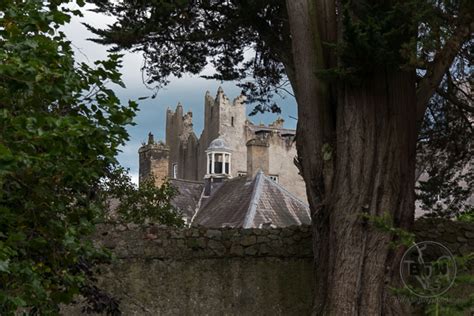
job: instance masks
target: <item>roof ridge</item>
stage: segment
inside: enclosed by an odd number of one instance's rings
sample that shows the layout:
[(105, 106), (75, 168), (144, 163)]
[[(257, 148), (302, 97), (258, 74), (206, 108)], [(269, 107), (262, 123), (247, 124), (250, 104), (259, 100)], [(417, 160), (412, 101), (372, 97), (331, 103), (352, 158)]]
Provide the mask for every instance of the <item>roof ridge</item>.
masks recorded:
[(196, 203), (195, 211), (189, 223), (189, 227), (191, 227), (196, 216), (200, 210), (201, 208), (202, 201), (205, 196), (204, 194), (205, 192), (205, 187), (203, 187), (200, 197), (197, 204)]
[[(269, 181), (270, 184), (275, 186), (279, 189), (283, 191), (304, 205), (309, 209), (309, 205), (291, 192), (278, 183), (274, 181), (267, 177), (268, 176), (263, 175), (265, 179)], [(308, 210), (308, 214), (310, 215), (310, 213)]]
[(244, 228), (250, 228), (250, 224), (254, 221), (256, 213), (256, 211), (258, 203), (261, 193), (264, 176), (263, 172), (259, 169), (256, 176), (254, 181), (255, 183), (249, 205), (249, 207), (242, 226)]
[[(202, 198), (206, 198), (206, 199), (205, 203), (201, 203), (200, 208), (200, 211), (203, 207), (204, 208), (216, 197), (218, 192), (223, 188), (226, 183), (230, 182), (235, 179), (239, 179), (237, 178), (232, 178), (231, 179), (227, 179), (227, 180), (222, 182), (220, 186), (219, 184), (215, 189), (216, 190), (212, 191), (212, 183), (210, 184), (211, 186), (211, 193), (209, 196), (205, 196), (203, 195)], [(205, 189), (205, 185), (203, 188), (203, 193), (204, 195)], [(201, 202), (201, 198), (200, 201)]]

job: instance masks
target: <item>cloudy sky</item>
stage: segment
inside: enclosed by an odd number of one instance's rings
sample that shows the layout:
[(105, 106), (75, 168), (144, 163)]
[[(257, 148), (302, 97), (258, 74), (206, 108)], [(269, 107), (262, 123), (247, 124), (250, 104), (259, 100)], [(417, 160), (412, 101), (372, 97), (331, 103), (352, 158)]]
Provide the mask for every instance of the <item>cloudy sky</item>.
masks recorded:
[[(137, 101), (139, 105), (139, 111), (135, 119), (136, 125), (128, 128), (130, 139), (124, 147), (118, 158), (123, 167), (129, 168), (133, 179), (136, 183), (138, 176), (138, 149), (150, 131), (155, 135), (155, 139), (165, 139), (165, 115), (167, 107), (175, 108), (178, 102), (182, 103), (185, 111), (192, 110), (194, 127), (197, 136), (199, 137), (203, 128), (204, 96), (207, 90), (215, 94), (219, 86), (222, 86), (227, 96), (232, 100), (240, 94), (240, 89), (232, 82), (222, 82), (204, 79), (197, 77), (185, 76), (181, 78), (171, 78), (170, 83), (167, 87), (159, 91), (156, 98)], [(94, 37), (80, 22), (85, 22), (96, 27), (104, 27), (108, 24), (113, 23), (113, 18), (86, 11), (82, 7), (84, 18), (74, 17), (71, 23), (63, 29), (72, 42), (76, 52), (76, 58), (80, 61), (84, 61), (92, 64), (95, 60), (107, 58), (107, 47), (96, 44), (86, 39)], [(130, 99), (135, 100), (143, 96), (149, 96), (153, 93), (142, 84), (142, 75), (140, 69), (143, 63), (143, 59), (140, 53), (124, 52), (122, 73), (126, 89), (116, 86), (112, 87), (124, 104)], [(294, 99), (288, 95), (283, 99), (275, 99), (282, 107), (281, 117), (285, 120), (285, 128), (295, 128), (297, 122), (288, 116), (297, 117)], [(277, 115), (268, 113), (268, 114), (252, 116), (250, 120), (256, 123), (262, 122), (268, 124), (276, 119)], [(247, 114), (252, 110), (252, 105), (247, 105)]]

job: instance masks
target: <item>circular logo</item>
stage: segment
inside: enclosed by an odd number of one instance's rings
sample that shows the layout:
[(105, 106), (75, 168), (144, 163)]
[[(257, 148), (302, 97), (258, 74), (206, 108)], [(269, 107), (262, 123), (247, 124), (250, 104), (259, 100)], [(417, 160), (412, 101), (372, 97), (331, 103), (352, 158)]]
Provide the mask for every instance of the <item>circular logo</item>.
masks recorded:
[(403, 255), (400, 266), (400, 273), (403, 284), (415, 295), (426, 298), (435, 297), (443, 294), (453, 285), (456, 275), (456, 263), (454, 257), (447, 247), (437, 242), (429, 241), (424, 241), (415, 244), (408, 249)]

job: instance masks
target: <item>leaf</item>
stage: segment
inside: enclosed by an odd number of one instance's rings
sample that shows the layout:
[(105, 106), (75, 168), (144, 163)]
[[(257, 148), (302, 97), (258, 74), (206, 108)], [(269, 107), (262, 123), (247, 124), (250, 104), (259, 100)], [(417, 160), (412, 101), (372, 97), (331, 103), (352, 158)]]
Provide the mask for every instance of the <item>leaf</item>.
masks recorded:
[(0, 260), (0, 272), (3, 272), (10, 273), (9, 269), (9, 265), (10, 259), (6, 259), (8, 260)]

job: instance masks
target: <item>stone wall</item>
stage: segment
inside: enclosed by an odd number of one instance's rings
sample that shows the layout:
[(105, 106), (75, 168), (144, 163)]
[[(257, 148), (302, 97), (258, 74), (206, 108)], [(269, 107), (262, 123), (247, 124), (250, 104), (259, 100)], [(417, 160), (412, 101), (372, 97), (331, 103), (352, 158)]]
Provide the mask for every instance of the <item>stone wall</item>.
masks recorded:
[[(143, 229), (122, 227), (104, 226), (97, 236), (100, 243), (113, 251), (117, 259), (114, 265), (102, 268), (101, 284), (113, 294), (122, 300), (121, 307), (125, 315), (310, 315), (313, 275), (312, 270), (311, 236), (310, 227), (292, 227), (281, 229), (213, 229), (195, 228), (178, 230), (153, 226)], [(474, 225), (436, 220), (417, 221), (415, 228), (418, 240), (434, 240), (444, 243), (455, 253), (467, 254), (474, 251)], [(68, 315), (79, 314), (71, 308), (63, 312)]]
[(474, 252), (474, 224), (470, 223), (449, 221), (438, 219), (420, 219), (416, 221), (414, 229), (417, 241), (436, 241), (446, 246), (453, 254), (462, 255), (466, 255)]

